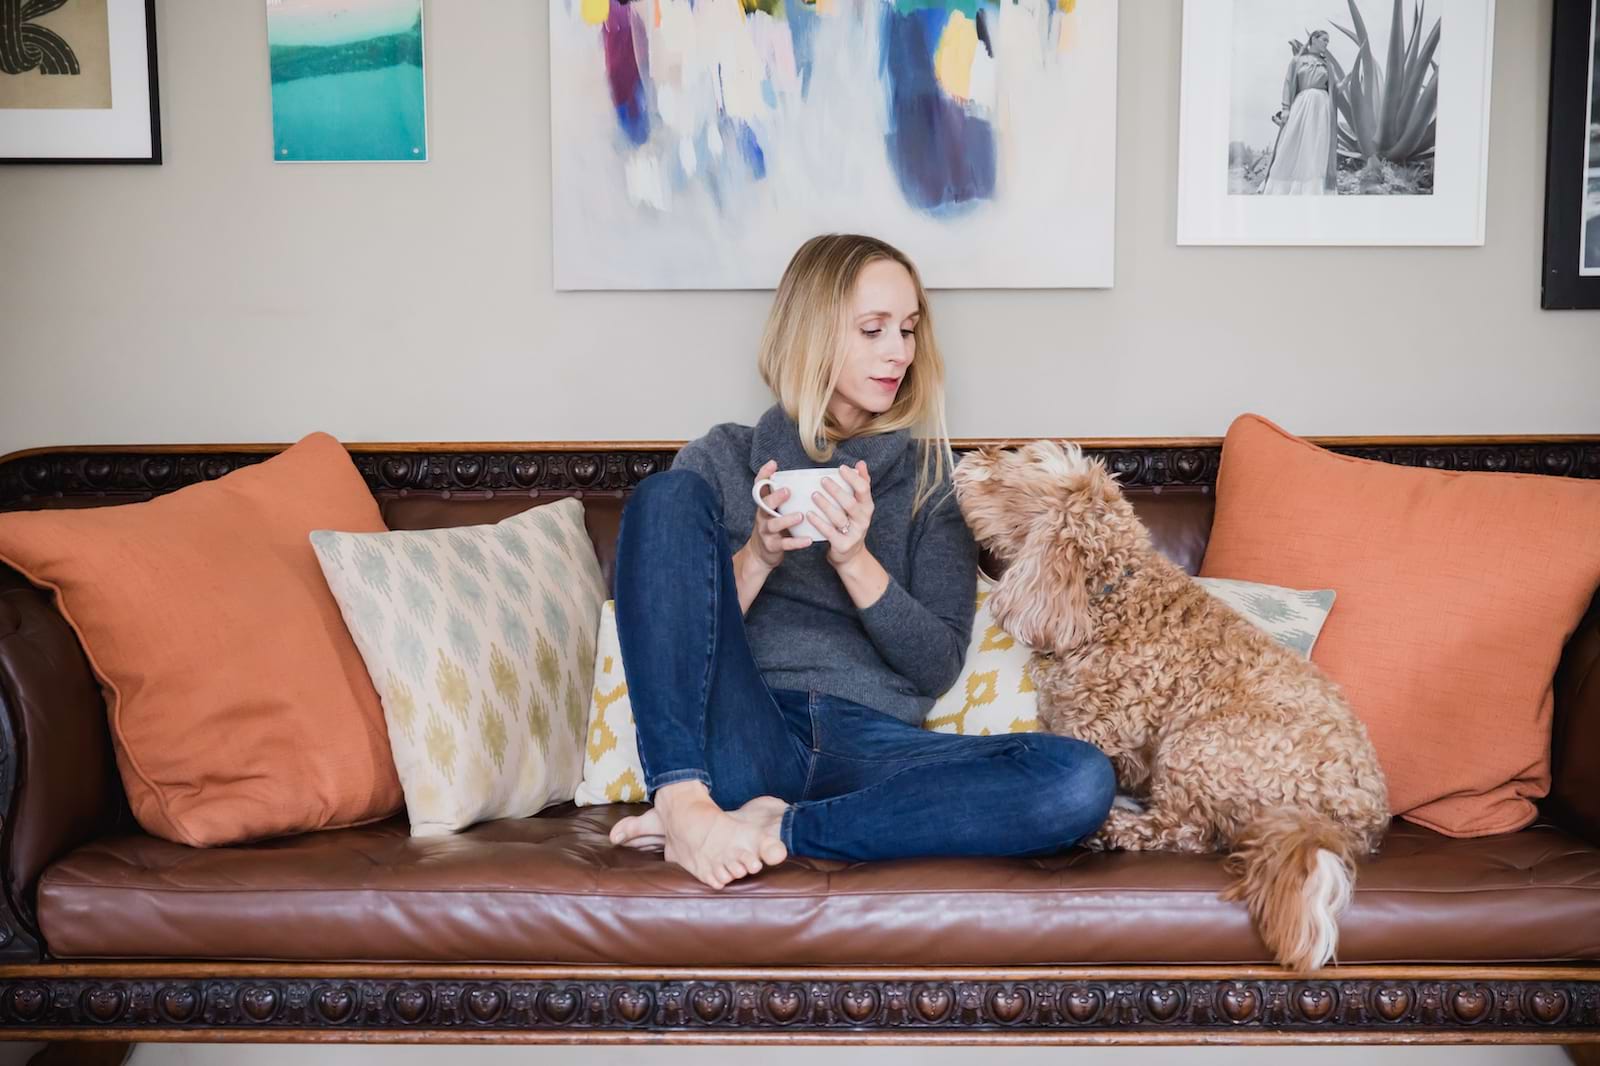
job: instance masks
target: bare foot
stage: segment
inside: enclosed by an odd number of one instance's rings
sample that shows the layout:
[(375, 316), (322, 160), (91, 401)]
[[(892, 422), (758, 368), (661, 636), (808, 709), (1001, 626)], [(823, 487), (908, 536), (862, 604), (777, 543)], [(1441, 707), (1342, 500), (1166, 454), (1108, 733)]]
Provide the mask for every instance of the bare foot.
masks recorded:
[(665, 843), (665, 830), (656, 807), (652, 806), (642, 814), (622, 818), (610, 829), (609, 838), (612, 843), (644, 850), (661, 850)]
[[(779, 838), (779, 826), (787, 803), (775, 796), (756, 797), (735, 812), (724, 811), (715, 804), (705, 786), (696, 780), (667, 785), (657, 791), (654, 811), (663, 837), (664, 858), (678, 864), (706, 884), (719, 890), (734, 879), (756, 873), (765, 865), (775, 865), (787, 858), (787, 850)], [(625, 818), (614, 827), (613, 839), (620, 843), (653, 836), (643, 814), (635, 821)]]
[(730, 813), (735, 817), (757, 827), (761, 831), (763, 838), (758, 854), (770, 865), (775, 865), (787, 857), (787, 848), (782, 844), (780, 833), (782, 817), (789, 804), (776, 796), (757, 796)]

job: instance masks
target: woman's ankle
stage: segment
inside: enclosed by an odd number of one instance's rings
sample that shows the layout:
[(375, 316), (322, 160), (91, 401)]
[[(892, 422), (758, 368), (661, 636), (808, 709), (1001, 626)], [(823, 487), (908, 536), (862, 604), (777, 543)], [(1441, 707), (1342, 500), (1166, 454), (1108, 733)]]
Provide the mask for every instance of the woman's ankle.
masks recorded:
[(710, 790), (705, 783), (695, 778), (663, 784), (655, 791), (653, 804), (664, 811), (711, 802)]

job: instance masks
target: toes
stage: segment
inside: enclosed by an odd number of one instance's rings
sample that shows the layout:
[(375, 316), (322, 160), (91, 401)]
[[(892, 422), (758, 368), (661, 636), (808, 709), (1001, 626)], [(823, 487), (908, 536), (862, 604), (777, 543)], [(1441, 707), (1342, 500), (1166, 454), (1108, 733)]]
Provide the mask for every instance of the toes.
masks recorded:
[(775, 865), (784, 861), (787, 856), (787, 849), (780, 839), (772, 838), (767, 838), (760, 844), (760, 856), (768, 865)]

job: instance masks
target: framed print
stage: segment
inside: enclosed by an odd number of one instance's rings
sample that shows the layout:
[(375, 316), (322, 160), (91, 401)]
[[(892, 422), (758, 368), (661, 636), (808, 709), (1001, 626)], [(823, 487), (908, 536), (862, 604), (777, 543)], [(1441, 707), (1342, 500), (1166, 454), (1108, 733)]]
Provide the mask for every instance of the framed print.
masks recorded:
[(929, 287), (1109, 287), (1113, 282), (1118, 0), (702, 0), (550, 0), (554, 272), (556, 289), (771, 289), (801, 241), (821, 231), (863, 231), (892, 242), (913, 257)]
[(0, 163), (161, 163), (154, 0), (5, 0), (0, 3)]
[(1182, 245), (1481, 245), (1484, 241), (1494, 15), (1494, 0), (1186, 0), (1184, 9), (1177, 240)]
[(273, 158), (277, 162), (427, 161), (427, 138), (423, 13), (422, 0), (266, 0), (274, 141)]
[(1542, 302), (1544, 309), (1600, 309), (1600, 0), (1556, 0), (1552, 52)]

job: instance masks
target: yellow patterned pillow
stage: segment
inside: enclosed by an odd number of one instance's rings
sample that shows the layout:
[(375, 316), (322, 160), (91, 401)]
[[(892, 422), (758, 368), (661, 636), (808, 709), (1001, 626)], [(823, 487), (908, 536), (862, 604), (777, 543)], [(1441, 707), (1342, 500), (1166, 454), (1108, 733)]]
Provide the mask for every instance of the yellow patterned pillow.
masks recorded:
[(1027, 667), (1033, 650), (1000, 628), (994, 621), (986, 602), (995, 584), (980, 571), (977, 583), (977, 606), (971, 639), (962, 672), (956, 683), (939, 697), (924, 719), (923, 728), (935, 731), (971, 735), (983, 735), (1039, 731), (1036, 692)]
[(413, 836), (444, 835), (487, 819), (528, 816), (572, 797), (580, 777), (582, 736), (594, 662), (593, 643), (606, 585), (577, 500), (570, 498), (525, 511), (492, 525), (378, 533), (312, 532), (312, 546), (380, 697)]
[(579, 806), (627, 802), (645, 802), (642, 766), (638, 757), (635, 726), (618, 643), (613, 600), (606, 600), (602, 606), (594, 667), (594, 679), (583, 758), (582, 779), (572, 800)]

